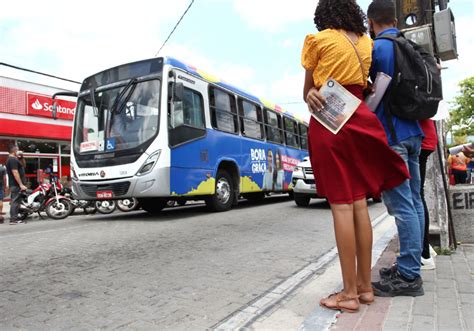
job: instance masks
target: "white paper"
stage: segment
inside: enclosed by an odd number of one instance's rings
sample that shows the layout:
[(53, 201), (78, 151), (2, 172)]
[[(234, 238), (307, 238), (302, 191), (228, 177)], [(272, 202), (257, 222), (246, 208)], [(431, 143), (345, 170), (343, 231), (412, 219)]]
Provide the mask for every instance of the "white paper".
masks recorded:
[(390, 83), (392, 78), (388, 75), (382, 72), (378, 72), (374, 82), (373, 87), (375, 91), (366, 97), (365, 102), (366, 104), (372, 112), (375, 112), (385, 93)]
[(330, 77), (323, 85), (319, 91), (326, 99), (326, 103), (321, 111), (317, 111), (311, 115), (325, 127), (336, 135), (342, 127), (349, 119), (361, 103), (361, 100), (356, 97), (347, 90), (335, 80)]

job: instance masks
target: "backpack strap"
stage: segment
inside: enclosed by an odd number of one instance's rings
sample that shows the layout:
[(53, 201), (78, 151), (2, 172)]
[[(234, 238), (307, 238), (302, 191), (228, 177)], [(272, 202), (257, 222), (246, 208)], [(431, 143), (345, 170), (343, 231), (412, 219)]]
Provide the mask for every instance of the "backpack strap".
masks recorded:
[(365, 77), (365, 66), (364, 66), (358, 51), (354, 43), (345, 33), (339, 32), (341, 34), (349, 41), (353, 48), (356, 54), (359, 61), (363, 80), (364, 84), (367, 80), (367, 77)]
[[(391, 92), (389, 88), (385, 93), (384, 98), (383, 96), (384, 114), (385, 118), (386, 118), (389, 131), (390, 135), (392, 139), (393, 143), (398, 143), (398, 139), (395, 130), (393, 122), (393, 117), (390, 111), (389, 103), (390, 95)], [(386, 34), (376, 37), (375, 40), (382, 40), (380, 39), (389, 40), (395, 42), (396, 38), (400, 37), (400, 36), (404, 37), (402, 33), (400, 32), (395, 36), (391, 34)], [(394, 73), (396, 70), (396, 62), (395, 64)]]

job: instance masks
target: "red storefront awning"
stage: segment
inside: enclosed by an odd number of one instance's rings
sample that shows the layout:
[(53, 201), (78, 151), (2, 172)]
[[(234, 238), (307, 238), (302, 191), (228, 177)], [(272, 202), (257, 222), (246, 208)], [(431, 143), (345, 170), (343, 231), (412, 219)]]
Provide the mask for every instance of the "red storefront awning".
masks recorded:
[(51, 124), (40, 123), (31, 121), (22, 121), (2, 118), (0, 121), (0, 131), (1, 135), (8, 136), (34, 138), (60, 140), (70, 141), (72, 136), (72, 127), (68, 126)]

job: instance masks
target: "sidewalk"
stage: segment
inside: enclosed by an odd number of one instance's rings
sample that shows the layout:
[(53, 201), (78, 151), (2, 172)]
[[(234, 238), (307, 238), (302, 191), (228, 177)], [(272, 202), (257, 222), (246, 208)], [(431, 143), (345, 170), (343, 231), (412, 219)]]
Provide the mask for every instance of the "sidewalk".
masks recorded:
[[(462, 245), (450, 256), (436, 256), (436, 269), (422, 272), (425, 295), (415, 298), (411, 297), (377, 298), (371, 306), (361, 305), (361, 310), (356, 314), (343, 313), (339, 314), (337, 320), (329, 330), (398, 330), (474, 330), (474, 284), (473, 280), (474, 262), (474, 245)], [(393, 240), (377, 262), (372, 273), (373, 281), (379, 280), (378, 270), (393, 263), (397, 249), (397, 241)]]

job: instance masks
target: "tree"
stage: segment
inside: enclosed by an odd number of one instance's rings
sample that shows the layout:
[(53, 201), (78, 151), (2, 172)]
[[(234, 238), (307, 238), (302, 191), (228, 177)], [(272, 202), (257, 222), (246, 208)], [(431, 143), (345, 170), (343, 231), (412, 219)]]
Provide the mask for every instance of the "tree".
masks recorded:
[(458, 95), (453, 103), (454, 107), (450, 110), (450, 118), (448, 122), (448, 131), (452, 131), (454, 139), (474, 135), (474, 76), (461, 81), (459, 84), (460, 88), (460, 95)]

